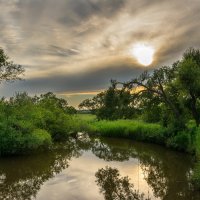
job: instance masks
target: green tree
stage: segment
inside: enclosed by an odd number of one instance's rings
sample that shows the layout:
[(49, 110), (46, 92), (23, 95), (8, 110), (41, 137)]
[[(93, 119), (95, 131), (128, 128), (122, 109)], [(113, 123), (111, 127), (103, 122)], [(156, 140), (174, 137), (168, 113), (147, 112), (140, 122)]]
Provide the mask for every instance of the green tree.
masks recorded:
[(138, 87), (142, 88), (139, 92), (134, 95), (138, 95), (140, 93), (149, 93), (151, 94), (151, 98), (155, 98), (155, 97), (160, 100), (160, 102), (164, 103), (169, 109), (172, 113), (174, 117), (172, 121), (176, 123), (174, 125), (177, 129), (181, 129), (185, 127), (185, 121), (184, 117), (181, 103), (179, 100), (179, 93), (178, 89), (175, 84), (173, 84), (176, 79), (177, 68), (178, 66), (178, 61), (171, 66), (172, 67), (164, 66), (162, 67), (153, 71), (153, 73), (149, 73), (146, 71), (143, 73), (137, 78), (125, 83), (119, 83), (122, 84), (126, 88), (132, 89)]
[(96, 111), (102, 107), (104, 103), (103, 104), (105, 93), (106, 92), (102, 92), (98, 94), (91, 99), (86, 99), (81, 102), (78, 107), (80, 108), (78, 109), (82, 109), (90, 111), (92, 114), (96, 114)]
[(137, 94), (134, 95), (136, 100), (135, 101), (139, 109), (143, 120), (147, 122), (152, 122), (152, 123), (161, 121), (162, 119), (162, 104), (159, 96), (156, 96), (149, 92), (145, 92)]
[(117, 106), (118, 102), (116, 101), (118, 101), (116, 93), (116, 84), (112, 84), (109, 88), (110, 89), (106, 90), (104, 97), (103, 105), (98, 111), (97, 116), (101, 119), (115, 119), (118, 117), (115, 114), (116, 109), (118, 105)]
[(132, 96), (130, 91), (123, 88), (121, 89), (116, 87), (117, 83), (115, 81), (111, 81), (111, 86), (106, 90), (105, 91), (98, 94), (91, 99), (87, 99), (85, 100), (80, 104), (79, 105), (79, 109), (86, 109), (97, 115), (97, 119), (102, 119), (113, 120), (122, 118), (126, 119), (128, 118), (132, 118), (135, 113), (135, 109), (132, 103), (133, 101)]
[(179, 85), (181, 90), (182, 90), (186, 100), (185, 99), (186, 106), (190, 111), (192, 115), (196, 122), (196, 125), (199, 126), (200, 122), (200, 101), (199, 103), (200, 97), (200, 50), (191, 48), (184, 53), (182, 61), (179, 63), (178, 74), (178, 83)]
[(19, 80), (21, 79), (20, 74), (21, 76), (24, 72), (24, 68), (20, 65), (14, 64), (13, 61), (10, 61), (8, 56), (7, 56), (2, 48), (0, 48), (0, 83), (4, 81), (10, 81)]

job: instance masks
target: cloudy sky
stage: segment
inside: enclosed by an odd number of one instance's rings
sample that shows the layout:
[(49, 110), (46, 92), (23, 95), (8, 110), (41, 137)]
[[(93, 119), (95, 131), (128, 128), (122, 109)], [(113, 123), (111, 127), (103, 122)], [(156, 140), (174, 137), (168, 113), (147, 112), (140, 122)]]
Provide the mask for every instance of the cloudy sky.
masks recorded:
[(153, 61), (147, 68), (152, 69), (164, 65), (168, 65), (181, 58), (181, 54), (189, 47), (200, 47), (200, 0), (0, 0), (0, 45), (15, 63), (23, 65), (26, 71), (24, 78), (26, 80), (13, 83), (0, 84), (0, 96), (11, 96), (17, 91), (27, 91), (31, 94), (42, 93), (50, 91), (54, 92), (60, 96), (66, 97), (71, 104), (76, 105), (83, 99), (90, 97), (108, 86), (110, 78), (122, 81), (126, 81), (139, 75), (147, 67), (139, 63), (133, 52), (134, 46), (137, 44), (153, 48)]

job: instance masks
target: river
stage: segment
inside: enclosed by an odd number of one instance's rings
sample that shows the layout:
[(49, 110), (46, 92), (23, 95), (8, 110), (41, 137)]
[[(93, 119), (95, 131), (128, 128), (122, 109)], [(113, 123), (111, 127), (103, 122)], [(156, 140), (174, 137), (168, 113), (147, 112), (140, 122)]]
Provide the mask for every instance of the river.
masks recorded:
[(54, 145), (50, 151), (37, 154), (3, 158), (0, 159), (0, 199), (5, 200), (27, 200), (31, 199), (42, 200), (89, 200), (136, 199), (140, 200), (145, 199), (158, 200), (156, 199), (171, 200), (187, 200), (200, 199), (200, 192), (194, 191), (189, 181), (191, 175), (194, 162), (191, 156), (181, 153), (172, 151), (157, 145), (140, 143), (129, 140), (105, 138), (90, 138), (87, 136), (81, 136), (77, 139), (72, 139), (61, 144)]

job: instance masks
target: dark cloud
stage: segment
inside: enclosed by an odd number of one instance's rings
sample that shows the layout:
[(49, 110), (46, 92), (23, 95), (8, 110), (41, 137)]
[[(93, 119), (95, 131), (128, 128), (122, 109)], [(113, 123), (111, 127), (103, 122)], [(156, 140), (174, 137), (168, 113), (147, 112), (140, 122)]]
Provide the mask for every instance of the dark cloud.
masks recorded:
[(32, 94), (42, 93), (50, 91), (58, 93), (69, 93), (88, 92), (96, 90), (101, 90), (109, 86), (111, 79), (115, 79), (121, 81), (126, 81), (128, 77), (128, 79), (135, 78), (143, 72), (143, 68), (139, 67), (134, 67), (130, 64), (122, 65), (119, 63), (114, 66), (107, 66), (101, 69), (95, 68), (91, 71), (79, 74), (62, 75), (58, 75), (43, 77), (37, 77), (21, 81), (14, 83), (6, 83), (3, 88), (1, 93), (6, 93), (6, 91), (12, 92), (13, 94), (17, 91), (27, 91)]
[[(77, 1), (72, 0), (68, 0), (65, 9), (66, 7), (66, 10), (73, 12), (76, 16), (82, 20), (86, 19), (92, 16), (93, 15), (98, 15), (102, 17), (108, 17), (112, 16), (118, 12), (119, 12), (122, 7), (126, 5), (125, 4), (126, 0), (108, 0), (110, 1), (104, 0), (75, 0)], [(70, 16), (64, 16), (66, 17), (61, 21), (65, 22), (63, 23), (68, 22), (68, 17)]]

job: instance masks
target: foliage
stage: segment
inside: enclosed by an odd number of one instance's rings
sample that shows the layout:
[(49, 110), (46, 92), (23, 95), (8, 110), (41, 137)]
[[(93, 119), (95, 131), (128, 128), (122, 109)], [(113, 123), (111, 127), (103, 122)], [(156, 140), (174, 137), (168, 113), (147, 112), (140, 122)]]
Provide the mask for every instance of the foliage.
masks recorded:
[(82, 109), (87, 110), (91, 112), (93, 114), (99, 109), (103, 106), (104, 96), (105, 96), (105, 92), (101, 92), (91, 99), (86, 99), (82, 102), (79, 105), (79, 109)]
[(181, 92), (182, 91), (185, 98), (185, 108), (186, 106), (193, 117), (196, 122), (196, 125), (199, 126), (200, 122), (200, 104), (199, 99), (200, 101), (200, 50), (196, 49), (189, 49), (184, 53), (182, 61), (179, 63), (178, 74), (178, 83), (180, 87)]
[(36, 129), (32, 132), (28, 133), (23, 133), (19, 131), (17, 131), (13, 129), (9, 129), (5, 130), (1, 130), (0, 135), (0, 155), (17, 154), (22, 154), (26, 152), (27, 153), (31, 151), (39, 149), (43, 149), (49, 147), (51, 144), (52, 143), (50, 134), (46, 131), (44, 130)]
[(79, 121), (77, 122), (75, 117), (71, 113), (68, 109), (68, 105), (66, 100), (57, 98), (53, 93), (49, 93), (38, 96), (32, 97), (29, 96), (25, 93), (19, 93), (14, 96), (8, 100), (2, 99), (0, 102), (0, 155), (14, 154), (18, 154), (31, 151), (31, 150), (42, 149), (50, 147), (53, 141), (58, 141), (65, 140), (71, 133), (76, 132), (81, 130), (82, 128)]
[(154, 96), (150, 93), (148, 92), (144, 92), (146, 93), (141, 93), (135, 98), (136, 100), (137, 105), (140, 109), (141, 120), (142, 118), (145, 122), (156, 123), (161, 121), (163, 117), (162, 113), (164, 108), (163, 109), (163, 105), (160, 102), (160, 100), (158, 96)]
[(13, 61), (10, 61), (8, 56), (7, 56), (2, 48), (0, 48), (0, 84), (3, 81), (13, 81), (18, 79), (22, 79), (20, 77), (20, 75), (24, 73), (24, 68), (20, 65), (14, 64)]
[(185, 151), (189, 150), (189, 148), (191, 145), (191, 134), (187, 133), (190, 131), (181, 131), (179, 132), (174, 136), (167, 139), (167, 146), (181, 151)]
[(104, 92), (102, 92), (91, 99), (87, 99), (80, 103), (79, 108), (82, 109), (86, 109), (90, 110), (93, 114), (97, 114), (96, 115), (99, 120), (105, 119), (109, 120), (124, 119), (129, 119), (136, 115), (136, 108), (135, 110), (131, 103), (132, 101), (132, 96), (130, 92), (131, 91), (119, 89), (116, 88), (116, 83), (113, 81), (111, 81), (112, 85), (109, 88), (109, 89)]
[[(146, 71), (138, 77), (128, 82), (123, 84), (124, 87), (131, 89), (135, 87), (139, 87), (143, 88), (137, 93), (135, 95), (139, 97), (139, 107), (141, 104), (141, 109), (143, 113), (147, 112), (154, 114), (154, 110), (158, 113), (162, 113), (162, 109), (166, 110), (168, 115), (172, 117), (167, 120), (170, 120), (167, 125), (172, 124), (177, 128), (181, 130), (185, 128), (185, 115), (184, 111), (182, 104), (182, 99), (178, 97), (180, 97), (180, 93), (178, 87), (175, 83), (177, 74), (178, 62), (176, 62), (170, 67), (164, 66), (154, 70), (151, 74)], [(160, 116), (160, 120), (163, 118)]]

